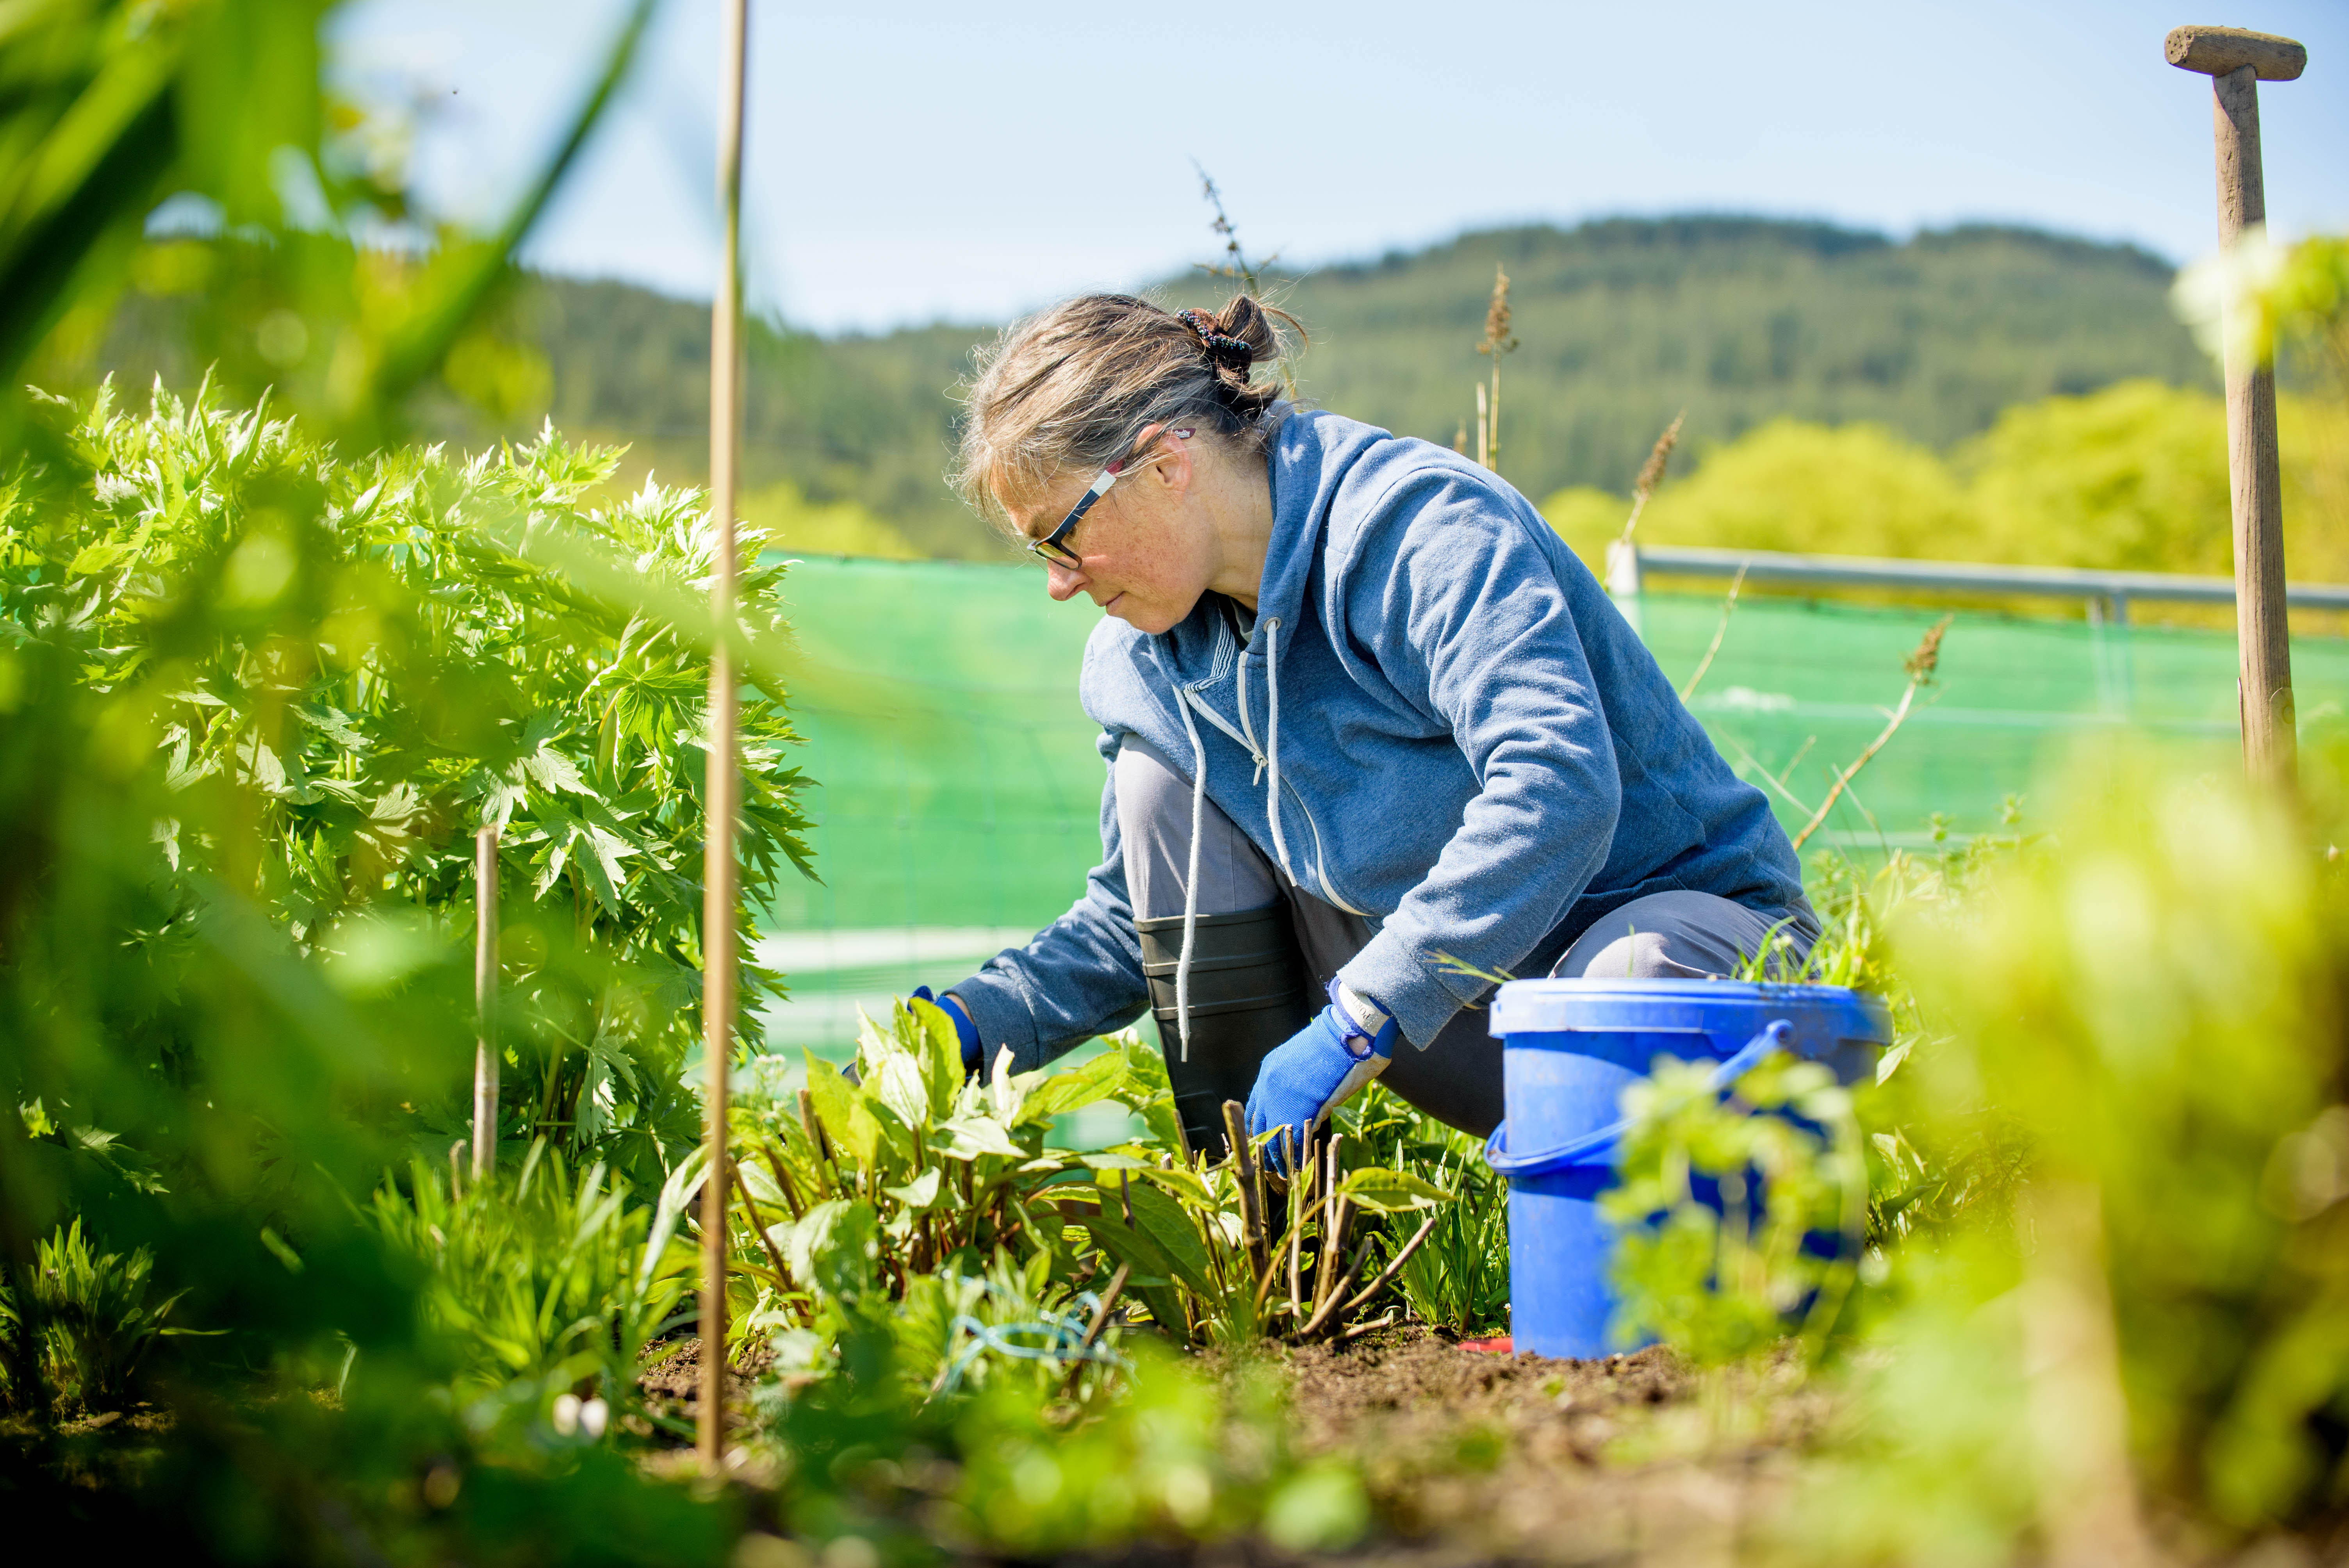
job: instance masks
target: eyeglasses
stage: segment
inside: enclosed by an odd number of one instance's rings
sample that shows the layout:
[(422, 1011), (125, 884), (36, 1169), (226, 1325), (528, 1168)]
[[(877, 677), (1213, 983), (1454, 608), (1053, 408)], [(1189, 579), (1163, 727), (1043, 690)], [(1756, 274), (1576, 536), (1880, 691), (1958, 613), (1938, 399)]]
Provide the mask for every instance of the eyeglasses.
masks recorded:
[[(1027, 546), (1029, 552), (1048, 562), (1073, 570), (1081, 566), (1081, 557), (1065, 541), (1075, 527), (1099, 500), (1134, 465), (1132, 454), (1104, 467), (1055, 529), (1042, 539), (1032, 541)], [(1194, 428), (1170, 428), (1163, 433), (1185, 440), (1195, 434)], [(1147, 460), (1152, 461), (1169, 454), (1160, 453)]]

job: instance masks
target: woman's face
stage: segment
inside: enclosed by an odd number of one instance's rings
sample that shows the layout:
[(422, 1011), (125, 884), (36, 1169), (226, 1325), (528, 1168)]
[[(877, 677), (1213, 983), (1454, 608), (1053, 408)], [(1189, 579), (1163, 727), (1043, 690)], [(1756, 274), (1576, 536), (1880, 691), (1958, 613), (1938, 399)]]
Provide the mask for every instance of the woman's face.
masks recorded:
[[(1084, 593), (1107, 613), (1148, 634), (1164, 633), (1186, 618), (1216, 573), (1216, 539), (1206, 518), (1191, 516), (1197, 472), (1188, 442), (1168, 434), (1133, 460), (1062, 542), (1080, 557), (1075, 567), (1047, 562), (1048, 591), (1056, 602)], [(1051, 533), (1095, 477), (1091, 473), (1061, 475), (1040, 496), (1003, 503), (1020, 533), (1032, 541)]]

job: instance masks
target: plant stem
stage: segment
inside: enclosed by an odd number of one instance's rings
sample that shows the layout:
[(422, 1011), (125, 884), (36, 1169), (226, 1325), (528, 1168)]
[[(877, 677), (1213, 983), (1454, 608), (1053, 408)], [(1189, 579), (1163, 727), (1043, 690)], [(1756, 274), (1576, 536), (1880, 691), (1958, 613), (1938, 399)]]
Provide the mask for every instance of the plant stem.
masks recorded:
[(1262, 1191), (1253, 1147), (1247, 1135), (1244, 1106), (1235, 1099), (1224, 1103), (1223, 1113), (1242, 1212), (1243, 1238), (1250, 1260), (1252, 1286), (1260, 1284), (1271, 1267), (1266, 1236)]
[(761, 1142), (761, 1152), (778, 1183), (778, 1187), (794, 1221), (804, 1218), (804, 1208), (787, 1167), (771, 1143), (762, 1139)]
[(772, 1263), (781, 1287), (786, 1291), (792, 1290), (792, 1276), (787, 1263), (771, 1237), (743, 1174), (740, 1162), (729, 1159), (729, 1171), (752, 1228)]
[(1405, 1264), (1432, 1233), (1441, 1217), (1440, 1212), (1430, 1216), (1381, 1274), (1345, 1305), (1337, 1315), (1340, 1319), (1357, 1310), (1372, 1299), (1393, 1280)]
[(1131, 1273), (1131, 1264), (1121, 1263), (1102, 1296), (1078, 1347), (1080, 1358), (1071, 1365), (1061, 1390), (1063, 1398), (1073, 1394), (1085, 1363), (1081, 1354), (1091, 1350), (1103, 1330)]
[(1750, 562), (1742, 562), (1728, 591), (1715, 632), (1701, 662), (1678, 694), (1684, 704), (1691, 698), (1712, 665), (1722, 645)]
[(1889, 740), (1904, 722), (1912, 707), (1915, 695), (1920, 683), (1912, 679), (1885, 727), (1852, 763), (1839, 772), (1825, 799), (1806, 824), (1793, 839), (1792, 846), (1797, 852), (1808, 839), (1824, 824), (1835, 803), (1853, 779)]

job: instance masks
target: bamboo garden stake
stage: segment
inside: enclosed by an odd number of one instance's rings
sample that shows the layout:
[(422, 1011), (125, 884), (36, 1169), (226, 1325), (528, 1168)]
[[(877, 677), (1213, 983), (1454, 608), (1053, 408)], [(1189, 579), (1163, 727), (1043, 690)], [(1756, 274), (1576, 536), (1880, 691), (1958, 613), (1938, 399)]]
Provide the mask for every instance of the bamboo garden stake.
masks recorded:
[(477, 1184), (494, 1169), (497, 1138), (500, 1071), (495, 1020), (499, 980), (498, 851), (500, 830), (496, 825), (486, 825), (478, 830), (476, 864), (477, 938), (475, 984), (477, 1019), (477, 1050), (473, 1089), (472, 1178)]
[(710, 433), (713, 633), (707, 747), (705, 892), (703, 928), (707, 1163), (701, 1192), (702, 1263), (699, 1309), (700, 1354), (697, 1452), (705, 1470), (715, 1472), (723, 1455), (727, 1322), (727, 1280), (729, 1077), (733, 1040), (736, 965), (734, 834), (740, 789), (733, 647), (738, 546), (734, 518), (739, 447), (740, 176), (747, 56), (747, 0), (727, 0), (722, 46), (718, 169), (724, 247), (712, 321)]
[[(2271, 368), (2262, 366), (2236, 333), (2229, 332), (2224, 352), (2239, 648), (2239, 696), (2246, 771), (2254, 779), (2289, 786), (2296, 776), (2295, 714), (2291, 677), (2274, 381)], [(2265, 217), (2256, 83), (2295, 80), (2305, 67), (2307, 51), (2295, 40), (2225, 26), (2180, 26), (2167, 35), (2164, 56), (2174, 67), (2212, 77), (2218, 176), (2218, 228), (2222, 252), (2231, 252)]]

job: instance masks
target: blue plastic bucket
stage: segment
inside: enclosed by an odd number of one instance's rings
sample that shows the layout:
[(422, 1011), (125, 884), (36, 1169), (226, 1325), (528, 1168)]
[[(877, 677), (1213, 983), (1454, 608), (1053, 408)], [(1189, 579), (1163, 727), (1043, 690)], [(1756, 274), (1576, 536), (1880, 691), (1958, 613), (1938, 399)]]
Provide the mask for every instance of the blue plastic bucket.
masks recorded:
[(1615, 1144), (1624, 1129), (1620, 1107), (1625, 1088), (1647, 1077), (1657, 1057), (1721, 1062), (1715, 1081), (1726, 1088), (1738, 1075), (1777, 1049), (1828, 1064), (1847, 1085), (1871, 1072), (1877, 1054), (1889, 1040), (1889, 1015), (1881, 1000), (1844, 987), (1696, 980), (1541, 980), (1514, 981), (1500, 987), (1491, 1006), (1490, 1032), (1504, 1039), (1506, 1119), (1487, 1143), (1486, 1159), (1510, 1183), (1511, 1316), (1516, 1350), (1588, 1359), (1622, 1348), (1608, 1339), (1616, 1301), (1609, 1279), (1617, 1232), (1599, 1212), (1598, 1198), (1615, 1180)]

